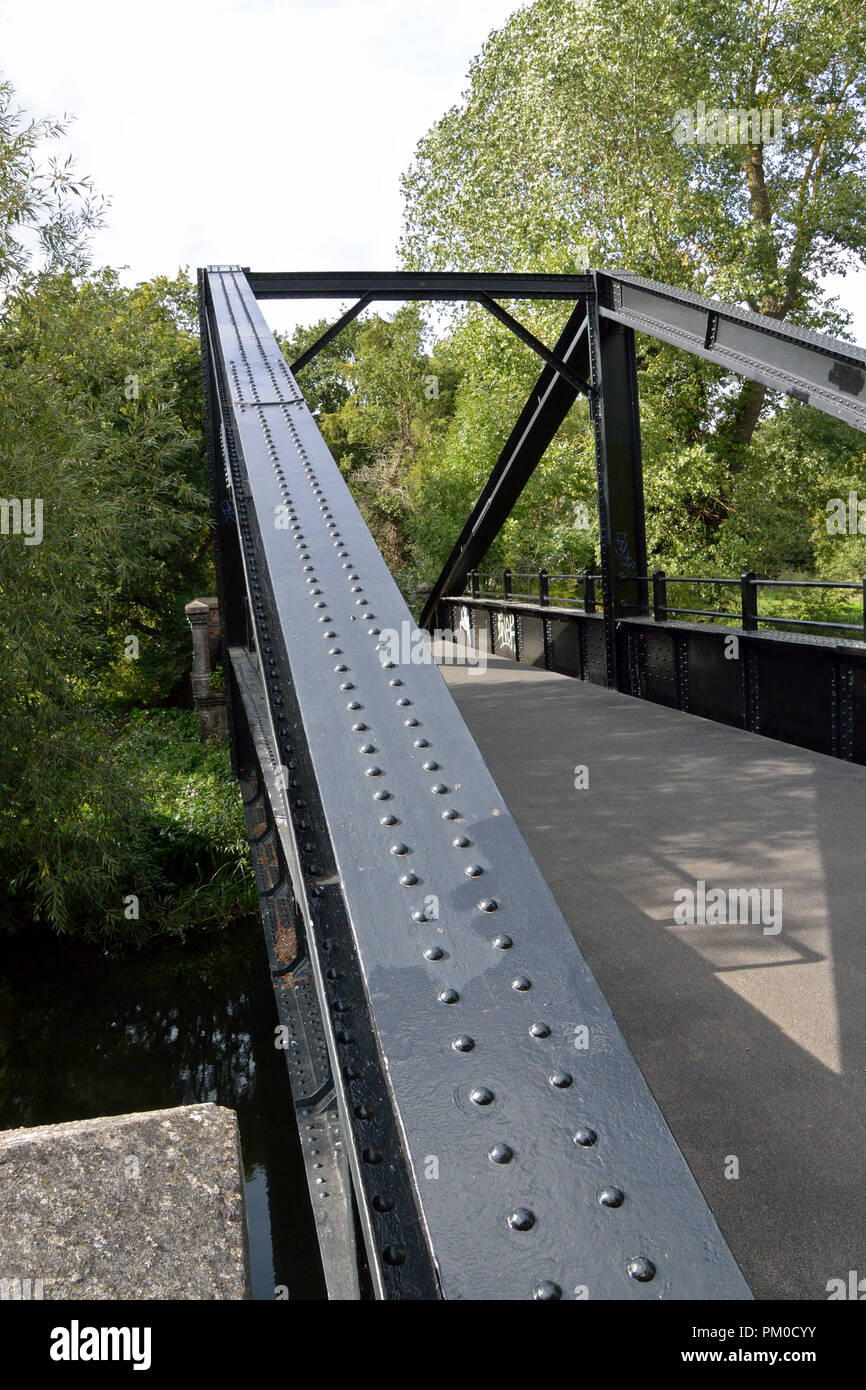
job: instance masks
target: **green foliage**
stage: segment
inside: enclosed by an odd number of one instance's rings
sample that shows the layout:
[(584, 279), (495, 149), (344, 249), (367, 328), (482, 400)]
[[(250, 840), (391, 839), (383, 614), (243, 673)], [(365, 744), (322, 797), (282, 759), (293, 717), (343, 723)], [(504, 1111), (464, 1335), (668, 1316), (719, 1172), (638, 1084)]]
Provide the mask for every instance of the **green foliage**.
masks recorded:
[[(197, 348), (190, 321), (193, 290), (184, 276), (123, 290), (112, 271), (79, 279), (68, 273), (40, 276), (8, 301), (0, 327), (0, 368), (5, 407), (0, 418), (0, 496), (43, 500), (43, 539), (39, 545), (25, 545), (23, 537), (4, 537), (0, 553), (0, 580), (8, 617), (4, 637), (14, 665), (30, 664), (19, 676), (25, 690), (40, 676), (49, 678), (56, 693), (88, 689), (106, 699), (148, 704), (171, 701), (185, 676), (190, 646), (182, 604), (208, 581), (207, 477), (200, 416)], [(138, 640), (138, 657), (129, 660), (127, 638)]]
[[(190, 638), (183, 603), (212, 585), (195, 289), (183, 273), (126, 289), (114, 271), (86, 269), (86, 235), (100, 214), (87, 180), (75, 180), (68, 161), (42, 169), (36, 157), (43, 138), (63, 135), (56, 123), (28, 122), (14, 112), (9, 85), (0, 86), (0, 178), (7, 220), (0, 227), (0, 276), (6, 291), (0, 312), (0, 593), (5, 618), (0, 636), (0, 715), (5, 736), (0, 768), (0, 874), (7, 885), (0, 920), (7, 929), (42, 920), (58, 931), (123, 942), (225, 920), (250, 908), (252, 876), (244, 852), (243, 818), (224, 750), (202, 746), (194, 717), (184, 710), (144, 713), (149, 708), (189, 703)], [(124, 896), (139, 897), (141, 916), (124, 916)]]
[(0, 285), (16, 284), (35, 264), (45, 270), (70, 269), (82, 271), (88, 263), (88, 234), (101, 224), (104, 206), (88, 178), (76, 177), (72, 160), (49, 152), (53, 144), (65, 134), (65, 123), (51, 119), (30, 120), (15, 106), (15, 94), (10, 82), (0, 79)]
[[(757, 312), (842, 334), (848, 317), (820, 288), (819, 277), (866, 258), (866, 11), (841, 0), (730, 0), (709, 7), (698, 0), (533, 0), (492, 34), (471, 67), (467, 92), (426, 134), (405, 177), (404, 263), (408, 269), (575, 271), (586, 264), (617, 266), (746, 305)], [(649, 542), (654, 564), (671, 570), (760, 568), (771, 574), (819, 563), (858, 564), (856, 544), (840, 545), (829, 562), (819, 533), (825, 501), (854, 477), (864, 491), (862, 437), (851, 429), (816, 423), (811, 413), (654, 342), (638, 340)], [(458, 525), (433, 494), (437, 470), (463, 506), (476, 492), (504, 436), (499, 402), (525, 377), (504, 348), (493, 381), (477, 330), (459, 325), (447, 350), (461, 378), (446, 460), (428, 462), (417, 525), (420, 567), (431, 578), (439, 561)], [(572, 500), (589, 494), (588, 452), (553, 449), (485, 564), (542, 555), (549, 567), (584, 562), (561, 524)], [(678, 140), (684, 110), (696, 114), (699, 101), (709, 110), (780, 112), (769, 141), (747, 125), (743, 143)], [(550, 311), (520, 309), (542, 338), (554, 341)]]
[[(224, 925), (256, 907), (240, 797), (233, 784), (226, 748), (201, 742), (196, 715), (180, 709), (135, 713), (120, 723), (78, 710), (63, 719), (50, 704), (34, 722), (40, 757), (29, 762), (4, 759), (0, 829), (0, 857), (8, 883), (0, 923), (9, 930), (33, 920), (49, 923), (54, 929), (123, 946), (159, 934), (181, 935), (200, 926)], [(127, 916), (130, 894), (138, 899), (138, 917)]]

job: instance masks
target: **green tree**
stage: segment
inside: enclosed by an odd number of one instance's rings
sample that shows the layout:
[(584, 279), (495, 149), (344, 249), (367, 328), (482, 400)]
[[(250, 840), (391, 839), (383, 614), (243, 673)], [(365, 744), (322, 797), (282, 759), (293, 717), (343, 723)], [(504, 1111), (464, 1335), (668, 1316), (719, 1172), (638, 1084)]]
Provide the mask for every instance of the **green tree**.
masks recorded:
[(194, 289), (185, 273), (125, 289), (114, 272), (87, 270), (87, 236), (102, 214), (87, 180), (76, 180), (69, 160), (40, 161), (43, 140), (62, 137), (61, 124), (26, 120), (15, 108), (10, 86), (0, 86), (0, 181), (5, 211), (0, 227), (0, 544), (0, 718), (4, 731), (0, 770), (0, 922), (9, 929), (43, 918), (59, 930), (122, 942), (233, 918), (253, 902), (241, 808), (223, 748), (202, 747), (194, 715), (183, 709), (147, 713), (148, 707), (186, 701), (190, 642), (182, 604), (211, 583), (207, 491)]
[(8, 80), (0, 80), (0, 287), (8, 288), (33, 268), (83, 270), (89, 262), (89, 233), (102, 222), (105, 203), (94, 191), (90, 178), (76, 176), (72, 157), (53, 154), (53, 145), (65, 136), (65, 123), (51, 119), (31, 120), (17, 107), (14, 90)]
[[(743, 304), (756, 312), (843, 334), (848, 315), (821, 290), (820, 277), (866, 258), (866, 10), (848, 0), (725, 0), (711, 7), (694, 0), (534, 0), (492, 35), (471, 68), (468, 92), (423, 138), (403, 183), (406, 207), (402, 254), (406, 267), (572, 271), (586, 264), (617, 266)], [(813, 452), (822, 436), (798, 409), (771, 398), (763, 387), (733, 378), (660, 345), (643, 342), (640, 356), (649, 524), (658, 559), (670, 563), (731, 558), (738, 530), (730, 525), (738, 500), (758, 485), (765, 450), (750, 448), (759, 420), (786, 413), (794, 458)], [(825, 460), (830, 477), (862, 470), (862, 442), (853, 430), (836, 431)], [(807, 477), (793, 467), (787, 481), (799, 506), (814, 504)], [(784, 565), (787, 541), (780, 521), (775, 552), (762, 541), (768, 564)], [(742, 117), (753, 110), (770, 117), (770, 130)], [(699, 127), (699, 102), (713, 119)], [(696, 138), (686, 140), (688, 111)]]

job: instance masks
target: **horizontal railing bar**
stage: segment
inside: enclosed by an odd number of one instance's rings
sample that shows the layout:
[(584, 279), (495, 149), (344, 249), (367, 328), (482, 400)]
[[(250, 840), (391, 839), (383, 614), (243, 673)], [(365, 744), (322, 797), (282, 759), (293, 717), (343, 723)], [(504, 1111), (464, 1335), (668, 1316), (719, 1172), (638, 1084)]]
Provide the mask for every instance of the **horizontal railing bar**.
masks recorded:
[[(763, 587), (805, 587), (828, 588), (846, 588), (860, 591), (863, 586), (859, 581), (777, 580), (756, 578), (745, 581), (751, 585)], [(739, 586), (742, 581), (738, 578), (665, 576), (665, 583), (704, 584)], [(622, 583), (649, 582), (653, 576), (637, 576), (616, 576), (613, 582)]]
[(754, 579), (750, 582), (756, 586), (767, 587), (805, 587), (828, 588), (846, 588), (858, 590), (862, 589), (862, 583), (850, 581), (828, 581), (806, 580), (799, 581), (787, 580)]
[(718, 610), (711, 610), (697, 609), (682, 607), (665, 607), (663, 611), (668, 615), (675, 614), (681, 614), (707, 616), (739, 620), (741, 615), (738, 613), (734, 613)]
[(758, 615), (756, 620), (760, 623), (773, 623), (788, 626), (815, 627), (862, 632), (862, 624), (856, 624), (840, 622), (836, 622), (814, 619), (793, 619), (789, 618)]

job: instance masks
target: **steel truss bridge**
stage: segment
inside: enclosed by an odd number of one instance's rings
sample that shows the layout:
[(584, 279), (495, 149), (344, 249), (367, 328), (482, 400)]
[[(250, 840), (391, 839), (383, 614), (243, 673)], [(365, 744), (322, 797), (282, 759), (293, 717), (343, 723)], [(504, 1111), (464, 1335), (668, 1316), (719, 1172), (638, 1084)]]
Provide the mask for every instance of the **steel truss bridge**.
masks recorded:
[[(645, 539), (635, 346), (637, 330), (866, 429), (866, 354), (859, 348), (628, 274), (260, 273), (226, 264), (199, 272), (206, 419), (233, 768), (241, 786), (294, 1102), (328, 1292), (334, 1299), (741, 1299), (751, 1293), (581, 951), (435, 665), (393, 663), (383, 650), (383, 633), (414, 622), (303, 399), (296, 377), (319, 349), (374, 300), (472, 300), (482, 305), (541, 357), (541, 374), (427, 601), (421, 620), (426, 629), (482, 602), (469, 581), (577, 397), (587, 397), (595, 436), (601, 545), (601, 610), (582, 615), (587, 631), (575, 639), (574, 675), (688, 709), (683, 689), (713, 688), (713, 662), (698, 637), (651, 603)], [(775, 736), (799, 741), (764, 670), (787, 661), (779, 686), (815, 655), (816, 639), (790, 639), (781, 656), (765, 655), (770, 636), (751, 631), (742, 681), (721, 713), (698, 702), (699, 712), (756, 730), (773, 710)], [(864, 762), (862, 643), (823, 645), (837, 755)], [(290, 369), (259, 308), (259, 298), (357, 300)], [(506, 597), (537, 663), (551, 668), (569, 616), (543, 602), (530, 614)], [(558, 298), (574, 305), (555, 347), (545, 346), (501, 302)], [(668, 644), (654, 661), (646, 655), (653, 640)]]

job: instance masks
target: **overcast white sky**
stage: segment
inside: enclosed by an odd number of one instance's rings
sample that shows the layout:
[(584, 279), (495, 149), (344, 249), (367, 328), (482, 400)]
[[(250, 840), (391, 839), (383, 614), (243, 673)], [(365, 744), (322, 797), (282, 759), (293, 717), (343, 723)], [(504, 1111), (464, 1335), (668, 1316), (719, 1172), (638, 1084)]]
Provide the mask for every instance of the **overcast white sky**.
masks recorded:
[[(399, 180), (421, 135), (463, 92), (468, 66), (489, 32), (519, 7), (519, 0), (153, 0), (135, 5), (118, 0), (0, 0), (0, 69), (15, 86), (21, 104), (33, 115), (75, 114), (68, 144), (101, 193), (112, 199), (106, 229), (95, 238), (96, 260), (128, 269), (129, 282), (188, 266), (237, 261), (261, 270), (393, 269), (401, 218)], [(279, 328), (337, 312), (338, 305), (262, 305)], [(866, 278), (865, 274), (833, 287), (856, 312), (857, 340), (866, 344)]]

